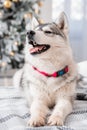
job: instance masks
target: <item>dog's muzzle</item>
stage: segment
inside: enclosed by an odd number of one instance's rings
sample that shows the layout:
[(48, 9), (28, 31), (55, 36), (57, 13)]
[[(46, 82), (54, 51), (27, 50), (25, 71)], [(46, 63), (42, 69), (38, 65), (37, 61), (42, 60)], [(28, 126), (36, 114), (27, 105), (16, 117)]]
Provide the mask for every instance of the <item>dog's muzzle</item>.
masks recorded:
[(46, 44), (40, 44), (36, 43), (36, 41), (34, 39), (35, 32), (33, 30), (29, 30), (31, 31), (27, 32), (27, 36), (29, 40), (29, 45), (30, 43), (33, 47), (29, 49), (30, 54), (34, 55), (37, 54), (41, 54), (43, 52), (47, 51), (50, 47), (50, 45)]

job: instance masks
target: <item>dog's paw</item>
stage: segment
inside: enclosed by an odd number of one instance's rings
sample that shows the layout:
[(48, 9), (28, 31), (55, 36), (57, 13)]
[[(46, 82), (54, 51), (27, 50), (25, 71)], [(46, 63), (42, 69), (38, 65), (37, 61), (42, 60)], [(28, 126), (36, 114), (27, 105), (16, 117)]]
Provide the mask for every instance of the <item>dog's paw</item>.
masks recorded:
[(57, 125), (58, 126), (62, 126), (63, 124), (63, 119), (59, 116), (50, 116), (48, 120), (48, 125), (52, 126)]
[(28, 126), (37, 127), (46, 125), (45, 124), (45, 119), (40, 117), (38, 118), (33, 118), (31, 117), (28, 123)]

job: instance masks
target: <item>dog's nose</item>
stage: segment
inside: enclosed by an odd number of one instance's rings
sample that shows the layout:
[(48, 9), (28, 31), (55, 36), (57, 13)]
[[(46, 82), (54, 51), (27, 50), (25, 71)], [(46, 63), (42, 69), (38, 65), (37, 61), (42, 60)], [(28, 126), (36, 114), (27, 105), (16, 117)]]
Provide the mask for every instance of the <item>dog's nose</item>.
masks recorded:
[(36, 33), (32, 30), (31, 30), (27, 32), (27, 36), (30, 38), (32, 38), (35, 34)]

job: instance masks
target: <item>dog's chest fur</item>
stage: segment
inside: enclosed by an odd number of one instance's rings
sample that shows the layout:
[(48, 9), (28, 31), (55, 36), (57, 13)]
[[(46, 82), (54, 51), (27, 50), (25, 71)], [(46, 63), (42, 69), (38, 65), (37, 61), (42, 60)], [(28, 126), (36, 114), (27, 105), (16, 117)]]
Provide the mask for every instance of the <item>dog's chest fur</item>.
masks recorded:
[[(56, 103), (56, 99), (58, 99), (58, 96), (61, 95), (61, 96), (64, 94), (62, 89), (62, 95), (60, 93), (60, 90), (61, 86), (65, 85), (65, 77), (56, 77), (58, 78), (47, 77), (40, 74), (34, 70), (33, 69), (29, 64), (26, 64), (23, 69), (24, 70), (23, 79), (24, 86), (23, 88), (25, 92), (25, 96), (27, 97), (28, 95), (28, 98), (26, 98), (31, 100), (29, 101), (30, 105), (33, 99), (34, 101), (36, 97), (41, 98), (39, 99), (44, 100), (45, 104), (46, 102), (48, 106), (51, 106), (55, 104)], [(26, 82), (26, 86), (25, 88), (25, 84)], [(25, 76), (26, 78), (26, 79), (24, 78)], [(29, 69), (26, 69), (27, 68)], [(30, 95), (30, 98), (29, 97)]]

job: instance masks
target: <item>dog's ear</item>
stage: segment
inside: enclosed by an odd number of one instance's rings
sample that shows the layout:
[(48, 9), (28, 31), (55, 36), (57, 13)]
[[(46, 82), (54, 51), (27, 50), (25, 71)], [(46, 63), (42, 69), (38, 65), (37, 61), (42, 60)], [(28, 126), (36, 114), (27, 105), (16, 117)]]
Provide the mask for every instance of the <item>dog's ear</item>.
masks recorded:
[(67, 34), (69, 30), (68, 26), (68, 22), (67, 17), (63, 11), (62, 14), (61, 12), (59, 16), (56, 20), (56, 23), (61, 30), (66, 34)]
[(31, 23), (31, 27), (33, 30), (36, 26), (40, 25), (39, 24), (38, 20), (34, 17), (33, 16)]

